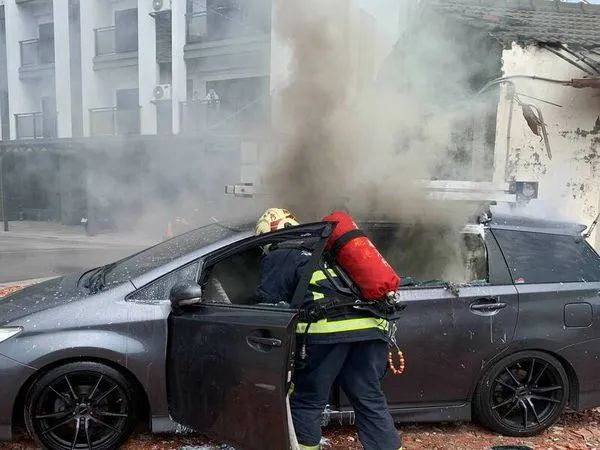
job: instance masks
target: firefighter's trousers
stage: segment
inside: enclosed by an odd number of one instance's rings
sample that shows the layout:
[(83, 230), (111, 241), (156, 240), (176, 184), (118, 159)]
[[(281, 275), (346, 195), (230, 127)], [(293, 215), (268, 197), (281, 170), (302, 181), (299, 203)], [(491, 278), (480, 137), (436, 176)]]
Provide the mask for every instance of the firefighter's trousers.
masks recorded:
[(295, 373), (294, 390), (290, 399), (293, 422), (297, 437), (302, 449), (318, 449), (321, 438), (321, 426), (322, 414), (328, 402), (332, 384), (337, 380), (341, 388), (352, 403), (360, 440), (365, 450), (397, 450), (401, 448), (401, 438), (391, 417), (381, 385), (381, 381), (387, 370), (387, 361), (388, 343), (382, 340), (371, 340), (351, 343), (320, 344), (308, 345), (306, 365), (297, 369)]

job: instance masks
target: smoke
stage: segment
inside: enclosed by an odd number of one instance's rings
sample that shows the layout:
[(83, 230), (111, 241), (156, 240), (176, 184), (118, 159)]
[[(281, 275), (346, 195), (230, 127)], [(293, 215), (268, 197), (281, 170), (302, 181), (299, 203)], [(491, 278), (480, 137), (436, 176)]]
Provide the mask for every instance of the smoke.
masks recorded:
[[(365, 37), (358, 25), (340, 13), (339, 4), (331, 0), (309, 0), (301, 2), (277, 2), (275, 31), (291, 51), (290, 79), (279, 95), (277, 116), (285, 135), (278, 153), (271, 156), (264, 178), (275, 203), (291, 208), (303, 220), (316, 220), (335, 208), (346, 207), (355, 217), (364, 219), (383, 218), (397, 220), (403, 223), (393, 240), (404, 254), (402, 266), (410, 256), (411, 266), (420, 268), (419, 274), (445, 274), (454, 279), (464, 279), (463, 247), (456, 234), (474, 211), (473, 205), (434, 201), (417, 182), (440, 176), (455, 179), (472, 176), (476, 179), (485, 178), (483, 173), (473, 173), (474, 163), (470, 156), (464, 157), (473, 134), (459, 132), (474, 123), (474, 118), (483, 116), (494, 104), (488, 96), (469, 103), (469, 107), (444, 113), (444, 108), (470, 98), (474, 89), (472, 78), (491, 71), (486, 64), (490, 56), (472, 54), (474, 36), (467, 36), (468, 31), (450, 25), (434, 15), (429, 17), (428, 30), (411, 29), (413, 39), (402, 41), (385, 63), (376, 80), (358, 89), (355, 75), (363, 69), (352, 56), (352, 43)], [(437, 265), (433, 270), (426, 269), (434, 260)]]
[[(430, 179), (441, 169), (457, 172), (470, 170), (471, 159), (463, 164), (451, 158), (451, 134), (478, 108), (485, 108), (486, 102), (472, 104), (469, 113), (442, 114), (438, 111), (442, 106), (465, 100), (471, 94), (466, 87), (471, 67), (455, 65), (449, 73), (447, 68), (461, 57), (455, 46), (433, 36), (424, 42), (413, 42), (402, 59), (395, 50), (396, 60), (388, 61), (387, 70), (393, 74), (356, 92), (352, 91), (358, 68), (354, 66), (348, 46), (361, 35), (355, 24), (340, 20), (334, 20), (336, 1), (313, 1), (297, 3), (278, 2), (276, 32), (289, 45), (292, 54), (291, 73), (288, 84), (280, 93), (278, 116), (286, 133), (280, 151), (266, 175), (267, 184), (279, 202), (294, 207), (299, 216), (314, 219), (331, 209), (344, 203), (357, 213), (383, 213), (404, 218), (432, 214), (432, 219), (442, 212), (439, 204), (426, 200), (424, 191), (414, 186), (417, 180)], [(448, 88), (439, 96), (434, 82), (441, 77)], [(436, 65), (429, 63), (437, 58)]]

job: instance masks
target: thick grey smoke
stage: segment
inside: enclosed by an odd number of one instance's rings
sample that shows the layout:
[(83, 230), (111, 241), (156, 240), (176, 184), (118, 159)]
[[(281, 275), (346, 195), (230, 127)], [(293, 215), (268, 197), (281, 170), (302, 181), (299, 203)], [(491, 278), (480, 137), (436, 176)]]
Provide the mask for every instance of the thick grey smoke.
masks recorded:
[(279, 117), (285, 126), (283, 144), (265, 176), (267, 186), (277, 203), (292, 208), (301, 219), (316, 220), (333, 208), (346, 207), (355, 217), (368, 218), (385, 217), (402, 221), (406, 226), (398, 232), (399, 250), (410, 257), (413, 266), (420, 266), (420, 273), (432, 273), (424, 267), (437, 260), (436, 272), (455, 279), (463, 279), (462, 245), (455, 237), (475, 207), (434, 201), (415, 182), (442, 175), (452, 179), (472, 176), (476, 179), (485, 178), (483, 173), (472, 174), (472, 158), (461, 158), (456, 149), (465, 147), (468, 140), (452, 135), (491, 107), (490, 98), (484, 97), (469, 103), (469, 108), (443, 113), (445, 107), (470, 99), (473, 91), (471, 79), (487, 70), (486, 57), (465, 59), (464, 55), (469, 52), (474, 37), (435, 16), (430, 17), (427, 30), (412, 29), (411, 40), (401, 41), (386, 63), (377, 80), (358, 91), (353, 91), (356, 70), (349, 55), (349, 42), (360, 37), (360, 30), (347, 22), (334, 20), (336, 1), (309, 0), (301, 2), (278, 2), (276, 31), (289, 46), (292, 56), (290, 81), (281, 93)]

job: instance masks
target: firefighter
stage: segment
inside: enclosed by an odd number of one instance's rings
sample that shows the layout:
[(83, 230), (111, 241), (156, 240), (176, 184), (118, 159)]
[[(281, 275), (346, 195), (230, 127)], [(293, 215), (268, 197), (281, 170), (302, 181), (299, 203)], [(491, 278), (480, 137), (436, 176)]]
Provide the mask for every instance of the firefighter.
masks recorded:
[[(360, 440), (365, 450), (402, 450), (401, 438), (389, 411), (381, 382), (387, 370), (388, 343), (386, 335), (389, 324), (385, 320), (355, 310), (309, 324), (299, 322), (296, 331), (306, 348), (306, 358), (295, 370), (293, 391), (290, 397), (291, 413), (296, 434), (301, 450), (319, 450), (321, 438), (321, 416), (327, 405), (332, 384), (337, 381), (353, 406)], [(260, 302), (277, 304), (281, 302), (290, 303), (304, 268), (311, 256), (310, 252), (297, 248), (273, 248), (268, 245), (263, 249), (265, 255), (261, 263), (261, 281), (256, 294)], [(270, 207), (256, 223), (256, 235), (298, 225), (298, 221), (287, 209)], [(311, 291), (310, 286), (334, 287), (322, 269), (318, 269), (311, 276), (309, 288), (304, 298), (304, 304), (325, 298), (322, 292)], [(335, 279), (337, 273), (323, 265), (329, 276)]]

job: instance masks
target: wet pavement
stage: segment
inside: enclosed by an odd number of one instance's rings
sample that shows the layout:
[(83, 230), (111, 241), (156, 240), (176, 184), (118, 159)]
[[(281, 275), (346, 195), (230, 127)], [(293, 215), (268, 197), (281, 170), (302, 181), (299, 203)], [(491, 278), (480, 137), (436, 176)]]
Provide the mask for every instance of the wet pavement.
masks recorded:
[(10, 222), (10, 232), (0, 231), (0, 283), (13, 281), (56, 276), (78, 271), (108, 263), (138, 251), (160, 241), (158, 237), (138, 236), (132, 233), (108, 233), (90, 237), (86, 235), (82, 227), (70, 227), (51, 223), (35, 222)]

